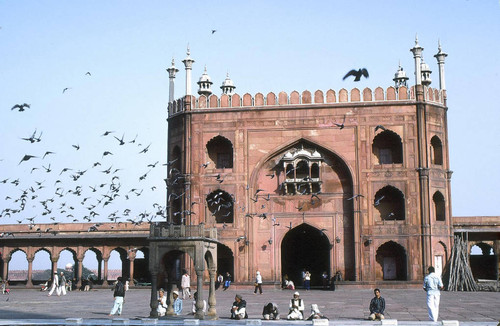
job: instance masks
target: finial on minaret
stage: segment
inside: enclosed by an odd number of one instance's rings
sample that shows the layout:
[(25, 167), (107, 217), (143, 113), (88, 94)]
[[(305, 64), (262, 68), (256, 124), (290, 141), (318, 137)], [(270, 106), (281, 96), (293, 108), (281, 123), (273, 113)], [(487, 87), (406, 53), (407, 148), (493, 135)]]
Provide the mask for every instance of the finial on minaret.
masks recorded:
[(171, 67), (170, 67), (166, 69), (169, 74), (169, 102), (173, 102), (174, 100), (174, 81), (176, 73), (180, 70), (175, 67), (174, 58), (172, 58)]
[(212, 94), (211, 86), (213, 83), (211, 79), (207, 73), (207, 68), (205, 64), (204, 71), (204, 72), (197, 83), (199, 86), (198, 94), (208, 96)]
[(233, 82), (229, 77), (229, 72), (227, 72), (226, 77), (226, 79), (225, 79), (220, 87), (222, 90), (223, 94), (232, 95), (234, 91), (235, 87)]
[(415, 46), (409, 50), (413, 53), (415, 62), (415, 81), (416, 85), (421, 85), (421, 56), (424, 49), (418, 45), (418, 36), (416, 33), (415, 42)]
[(182, 62), (184, 63), (186, 72), (186, 95), (191, 95), (191, 75), (192, 65), (195, 61), (190, 57), (190, 50), (189, 45), (188, 43), (187, 50), (187, 56)]
[(438, 38), (438, 53), (434, 56), (437, 60), (438, 61), (439, 73), (439, 78), (440, 90), (446, 90), (445, 81), (445, 74), (444, 67), (445, 59), (448, 55), (442, 51), (441, 46), (440, 40)]

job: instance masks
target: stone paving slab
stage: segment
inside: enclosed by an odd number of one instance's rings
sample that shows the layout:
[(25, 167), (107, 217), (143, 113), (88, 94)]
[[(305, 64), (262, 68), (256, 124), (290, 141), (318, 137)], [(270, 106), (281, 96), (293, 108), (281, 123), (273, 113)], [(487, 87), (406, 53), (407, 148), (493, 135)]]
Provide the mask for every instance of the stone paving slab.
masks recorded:
[[(57, 320), (60, 325), (65, 318), (81, 318), (85, 320), (99, 320), (103, 324), (112, 324), (112, 318), (107, 316), (113, 304), (112, 290), (100, 289), (88, 292), (69, 292), (68, 295), (59, 297), (55, 296), (47, 297), (47, 293), (34, 290), (14, 289), (10, 295), (0, 295), (0, 325), (6, 325), (7, 320), (21, 322), (28, 319)], [(331, 325), (379, 325), (382, 323), (367, 321), (369, 303), (373, 295), (372, 289), (341, 289), (333, 292), (318, 290), (306, 291), (298, 289), (306, 306), (306, 315), (310, 310), (310, 304), (316, 303), (323, 314), (329, 317)], [(441, 292), (440, 320), (459, 320), (461, 325), (489, 325), (496, 326), (500, 319), (500, 292)], [(240, 293), (247, 302), (247, 310), (251, 319), (261, 319), (262, 307), (269, 302), (277, 303), (283, 315), (287, 313), (289, 300), (294, 291), (286, 290), (264, 289), (264, 295), (254, 295), (252, 289), (243, 289), (235, 290), (231, 288), (225, 292), (220, 290), (216, 291), (218, 322), (202, 321), (203, 325), (214, 323), (219, 325), (236, 323), (243, 326), (244, 321), (236, 322), (229, 319), (229, 310), (236, 293)], [(416, 289), (380, 289), (386, 301), (386, 319), (398, 319), (398, 326), (415, 323), (419, 325), (435, 325), (428, 321), (425, 291)], [(149, 318), (149, 308), (150, 289), (132, 289), (126, 293), (123, 313), (121, 317), (128, 320), (130, 325), (140, 323), (143, 318)], [(184, 302), (183, 316), (158, 320), (158, 324), (183, 324), (183, 319), (194, 317), (188, 314), (192, 303), (188, 300)], [(298, 322), (271, 322), (275, 325), (284, 324), (294, 324)], [(204, 291), (205, 298), (209, 291)], [(263, 325), (269, 323), (264, 320)]]

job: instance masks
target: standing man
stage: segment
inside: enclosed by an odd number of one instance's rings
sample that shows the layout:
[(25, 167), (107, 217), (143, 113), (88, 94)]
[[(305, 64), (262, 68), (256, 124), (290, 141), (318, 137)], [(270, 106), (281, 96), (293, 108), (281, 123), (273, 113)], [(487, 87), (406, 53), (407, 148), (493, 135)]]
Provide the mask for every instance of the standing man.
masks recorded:
[(262, 289), (262, 277), (259, 270), (258, 272), (257, 270), (256, 274), (255, 285), (254, 294), (258, 293), (257, 292), (258, 289), (261, 295), (263, 294)]
[(60, 294), (59, 285), (59, 279), (57, 273), (57, 271), (55, 271), (53, 275), (52, 286), (50, 291), (48, 295), (49, 296), (51, 296), (53, 293), (55, 289), (56, 291), (59, 297)]
[(443, 288), (443, 284), (440, 276), (435, 273), (435, 269), (432, 265), (428, 269), (429, 274), (424, 278), (423, 288), (427, 293), (427, 304), (428, 310), (429, 320), (437, 322), (439, 311), (440, 296), (440, 292)]
[(64, 272), (61, 272), (60, 275), (61, 275), (59, 281), (59, 285), (57, 291), (57, 292), (59, 296), (62, 292), (62, 295), (66, 295), (66, 279), (64, 275)]
[(190, 277), (187, 271), (184, 268), (183, 273), (181, 280), (182, 295), (182, 299), (184, 299), (191, 298), (190, 287)]
[(380, 291), (377, 287), (374, 291), (375, 297), (371, 299), (369, 310), (370, 310), (369, 320), (383, 320), (384, 318), (385, 304), (385, 299), (381, 297), (381, 295)]
[(118, 277), (115, 287), (114, 292), (114, 296), (115, 302), (114, 300), (114, 305), (109, 315), (110, 316), (114, 315), (116, 313), (120, 316), (122, 312), (123, 302), (124, 302), (125, 290), (122, 277)]

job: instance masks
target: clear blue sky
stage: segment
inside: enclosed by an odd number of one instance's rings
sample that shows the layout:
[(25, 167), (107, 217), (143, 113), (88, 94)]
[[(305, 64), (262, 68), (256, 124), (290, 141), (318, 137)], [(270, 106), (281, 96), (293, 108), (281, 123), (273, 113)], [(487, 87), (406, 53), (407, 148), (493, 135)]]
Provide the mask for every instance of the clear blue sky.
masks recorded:
[[(154, 212), (153, 203), (165, 204), (165, 192), (163, 180), (166, 176), (166, 146), (168, 86), (167, 68), (174, 57), (180, 71), (176, 80), (176, 98), (184, 93), (184, 72), (182, 63), (188, 42), (194, 62), (192, 90), (206, 64), (216, 94), (228, 71), (240, 93), (316, 90), (389, 87), (400, 62), (414, 85), (412, 48), (417, 32), (425, 60), (432, 69), (433, 86), (438, 87), (437, 65), (434, 56), (439, 38), (447, 57), (445, 67), (449, 109), (448, 113), (451, 168), (454, 172), (452, 182), (453, 215), (500, 215), (497, 203), (500, 159), (499, 132), (500, 112), (498, 103), (500, 62), (500, 4), (498, 0), (467, 1), (293, 1), (0, 1), (0, 138), (0, 181), (9, 178), (6, 184), (0, 183), (0, 209), (15, 207), (14, 200), (38, 181), (46, 187), (36, 191), (37, 198), (28, 200), (24, 212), (0, 219), (0, 223), (11, 223), (35, 216), (37, 222), (50, 222), (49, 215), (62, 222), (80, 219), (89, 212), (79, 203), (88, 196), (84, 206), (89, 206), (108, 191), (112, 176), (116, 175), (121, 185), (120, 196), (109, 205), (95, 209), (100, 215), (93, 220), (106, 221), (109, 214), (129, 208), (132, 215)], [(52, 198), (57, 187), (73, 191), (78, 184), (82, 186), (82, 196), (67, 195), (63, 198), (56, 197), (51, 214), (43, 215), (40, 200)], [(341, 81), (345, 71), (355, 67), (367, 67), (371, 77), (359, 84)], [(31, 108), (22, 113), (10, 110), (17, 103), (30, 103)], [(30, 137), (36, 129), (42, 140), (33, 144), (21, 139)], [(77, 181), (70, 179), (78, 170), (88, 172)], [(129, 142), (137, 135), (136, 142), (119, 146), (115, 137)], [(18, 164), (25, 154), (39, 156), (31, 160)], [(112, 175), (100, 172), (111, 167), (121, 170)], [(76, 209), (60, 213), (62, 202)], [(93, 194), (90, 188), (102, 183), (108, 184)], [(15, 187), (11, 182), (19, 177), (20, 185)], [(56, 152), (41, 160), (46, 151)], [(106, 131), (116, 131), (108, 136), (100, 136)], [(149, 152), (139, 154), (150, 143)], [(129, 190), (143, 191), (139, 197)], [(114, 155), (103, 156), (104, 151), (111, 151)], [(52, 173), (44, 172), (49, 163)], [(103, 165), (92, 168), (94, 162), (99, 162)], [(73, 169), (59, 175), (63, 168)], [(159, 161), (155, 168), (146, 166)], [(72, 145), (80, 145), (78, 152)]]

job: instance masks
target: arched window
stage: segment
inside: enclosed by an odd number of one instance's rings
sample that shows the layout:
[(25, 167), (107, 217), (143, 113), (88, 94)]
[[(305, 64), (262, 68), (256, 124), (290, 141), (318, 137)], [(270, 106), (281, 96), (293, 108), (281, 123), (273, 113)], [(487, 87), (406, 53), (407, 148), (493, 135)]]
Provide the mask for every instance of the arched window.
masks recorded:
[(172, 161), (171, 169), (174, 169), (180, 172), (181, 172), (182, 160), (181, 154), (181, 150), (179, 146), (175, 146), (172, 151), (170, 161)]
[(445, 202), (444, 197), (441, 192), (437, 191), (436, 191), (433, 196), (433, 200), (435, 211), (435, 215), (436, 221), (445, 221), (446, 216), (445, 211)]
[(377, 191), (375, 196), (373, 204), (378, 212), (380, 220), (405, 220), (405, 201), (404, 196), (402, 192), (396, 188), (392, 186), (387, 186)]
[(296, 167), (296, 179), (306, 179), (308, 176), (309, 178), (309, 167), (307, 161), (303, 160), (299, 161)]
[(233, 168), (233, 147), (231, 141), (224, 137), (220, 136), (216, 136), (208, 142), (206, 147), (210, 160), (214, 162), (216, 169)]
[(438, 165), (442, 165), (443, 163), (443, 156), (442, 143), (438, 136), (433, 136), (431, 139), (431, 160), (432, 164)]
[(403, 157), (402, 142), (400, 136), (394, 132), (389, 130), (386, 130), (376, 135), (373, 141), (372, 148), (373, 153), (378, 160), (377, 164), (399, 164), (403, 163)]
[(232, 196), (226, 192), (219, 189), (209, 194), (206, 199), (208, 208), (212, 215), (216, 218), (216, 223), (233, 223), (234, 207), (234, 202)]

